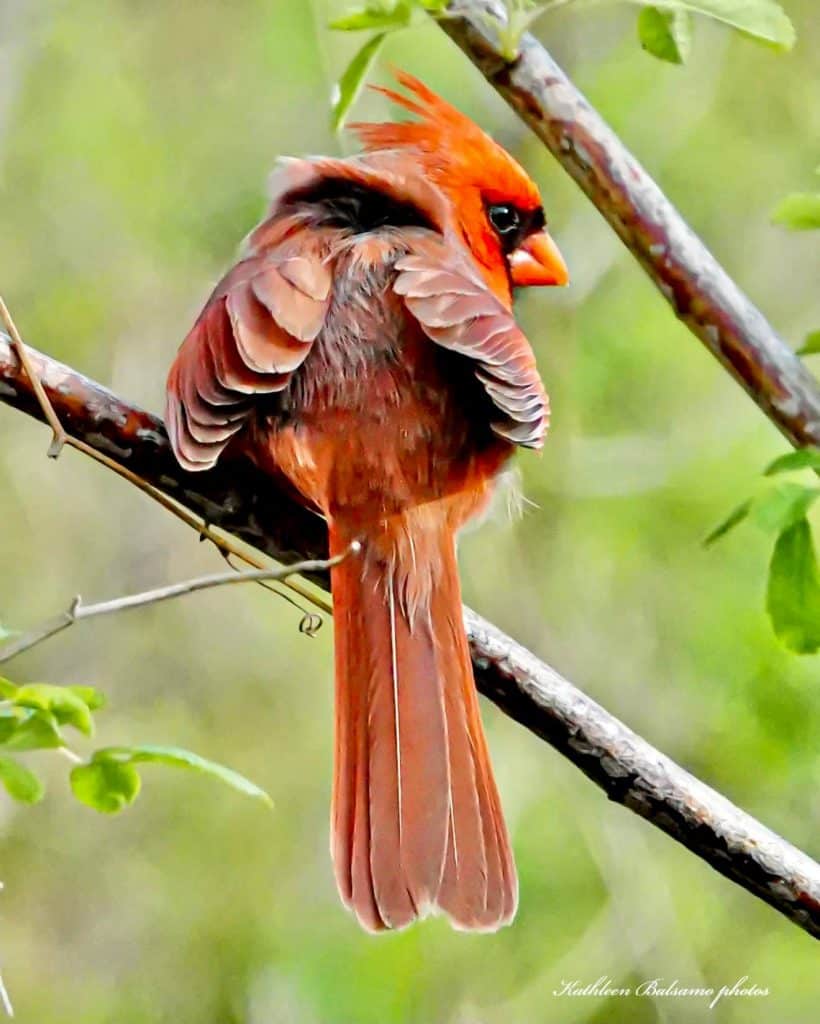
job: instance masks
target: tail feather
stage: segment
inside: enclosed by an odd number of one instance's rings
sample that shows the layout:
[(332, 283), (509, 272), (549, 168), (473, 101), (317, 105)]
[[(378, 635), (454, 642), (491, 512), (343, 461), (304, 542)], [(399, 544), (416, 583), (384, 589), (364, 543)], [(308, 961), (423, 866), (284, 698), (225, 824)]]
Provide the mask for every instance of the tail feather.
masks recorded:
[[(461, 616), (461, 602), (452, 536), (442, 529), (434, 573), (426, 573), (435, 583), (422, 606), (409, 611), (398, 595), (407, 591), (406, 579), (398, 586), (396, 565), (370, 551), (365, 537), (363, 555), (350, 557), (333, 569), (334, 620), (336, 636), (336, 739), (331, 848), (341, 897), (368, 930), (398, 929), (439, 908), (463, 929), (493, 930), (512, 919), (518, 897), (515, 870), (486, 747)], [(336, 523), (331, 525), (331, 551), (342, 551), (349, 539)]]
[[(331, 851), (338, 888), (345, 905), (357, 907), (357, 913), (364, 926), (371, 930), (379, 930), (384, 927), (375, 900), (369, 862), (369, 822), (367, 732), (362, 720), (363, 704), (366, 695), (350, 684), (353, 677), (348, 668), (348, 646), (336, 643), (336, 751), (332, 802)], [(343, 599), (336, 608), (337, 632), (348, 633), (357, 627), (356, 607)]]
[(468, 705), (468, 716), (471, 720), (471, 733), (476, 739), (476, 757), (487, 769), (480, 773), (480, 790), (482, 805), (482, 819), (487, 847), (494, 852), (491, 859), (488, 853), (488, 863), (492, 862), (494, 870), (497, 862), (497, 873), (494, 886), (488, 886), (488, 904), (484, 924), (492, 929), (494, 921), (509, 922), (514, 917), (518, 903), (518, 880), (512, 849), (497, 787), (491, 767), (488, 747), (481, 723), (477, 697), (473, 687), (471, 701)]
[[(510, 844), (483, 729), (466, 638), (461, 617), (460, 592), (456, 606), (458, 618), (454, 621), (450, 607), (439, 608), (437, 617), (447, 631), (449, 642), (447, 649), (451, 664), (450, 673), (459, 683), (459, 688), (448, 687), (453, 710), (450, 720), (459, 722), (467, 739), (471, 763), (463, 775), (466, 787), (467, 778), (474, 780), (471, 801), (466, 793), (460, 796), (462, 805), (460, 818), (454, 818), (444, 878), (438, 902), (459, 928), (474, 930), (494, 930), (513, 919), (517, 905), (517, 877)], [(475, 874), (478, 868), (484, 873), (483, 889)], [(483, 903), (476, 898), (483, 892)], [(480, 848), (483, 858), (477, 856)]]
[(409, 634), (408, 624), (397, 605), (392, 578), (365, 564), (362, 583), (372, 598), (364, 608), (369, 660), (366, 725), (369, 745), (370, 859), (376, 901), (386, 926), (401, 927), (421, 915), (433, 904), (439, 886), (445, 855), (449, 789), (443, 703), (430, 643)]
[[(356, 772), (349, 770), (348, 763), (357, 763), (358, 722), (357, 694), (349, 685), (350, 676), (347, 659), (347, 645), (337, 643), (335, 651), (336, 684), (335, 705), (335, 752), (332, 797), (331, 854), (338, 887), (343, 901), (348, 905), (352, 898), (352, 846), (348, 839), (354, 832), (356, 801)], [(337, 633), (348, 633), (353, 627), (350, 604), (342, 600), (334, 608)]]
[(371, 931), (381, 931), (387, 926), (381, 914), (376, 895), (370, 860), (371, 819), (369, 799), (370, 781), (370, 769), (368, 761), (368, 733), (365, 719), (359, 715), (357, 722), (354, 751), (355, 801), (353, 828), (348, 841), (350, 852), (345, 856), (350, 858), (351, 870), (351, 893), (348, 905), (354, 908), (363, 926)]
[(451, 767), (452, 793), (445, 868), (438, 896), (439, 906), (454, 919), (462, 923), (482, 921), (486, 911), (488, 890), (488, 875), (487, 846), (482, 825), (479, 785), (464, 707), (455, 688), (448, 686), (445, 698), (447, 707), (448, 729), (448, 749)]

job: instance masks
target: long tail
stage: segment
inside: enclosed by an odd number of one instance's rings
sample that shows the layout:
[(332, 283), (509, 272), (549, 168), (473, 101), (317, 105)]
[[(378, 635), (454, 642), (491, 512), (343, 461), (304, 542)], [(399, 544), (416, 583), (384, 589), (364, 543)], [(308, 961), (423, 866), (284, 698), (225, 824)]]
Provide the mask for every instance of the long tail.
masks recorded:
[[(400, 565), (374, 554), (365, 537), (363, 555), (350, 557), (332, 570), (336, 659), (336, 745), (330, 846), (341, 897), (368, 930), (399, 929), (437, 909), (446, 914), (457, 929), (492, 931), (511, 921), (517, 907), (517, 877), (483, 731), (462, 618), (460, 590), (452, 532), (442, 529), (431, 548), (433, 565)], [(331, 553), (343, 551), (352, 537), (338, 524), (331, 524)]]

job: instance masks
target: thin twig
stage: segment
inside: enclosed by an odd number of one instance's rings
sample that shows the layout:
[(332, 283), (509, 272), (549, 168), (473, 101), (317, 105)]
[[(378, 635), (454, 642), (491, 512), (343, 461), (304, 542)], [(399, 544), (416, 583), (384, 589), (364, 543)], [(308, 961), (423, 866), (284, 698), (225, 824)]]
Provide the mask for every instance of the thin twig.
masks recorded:
[[(233, 556), (260, 571), (271, 567), (256, 555), (237, 546), (231, 537), (216, 533), (205, 523), (188, 510), (116, 461), (97, 451), (81, 440), (66, 435), (65, 443), (82, 452), (127, 480), (200, 535), (201, 539), (211, 542), (224, 557)], [(332, 615), (332, 604), (295, 581), (283, 577), (280, 583), (325, 613)], [(312, 615), (296, 602), (272, 588), (266, 588), (295, 606), (303, 613), (303, 617)], [(321, 617), (313, 616), (319, 620), (319, 626), (313, 626), (310, 631), (303, 630), (300, 623), (300, 632), (316, 633), (321, 624)], [(234, 567), (237, 572), (242, 571)]]
[(0, 318), (7, 329), (16, 353), (31, 383), (41, 407), (46, 420), (52, 429), (52, 441), (47, 453), (48, 457), (56, 459), (59, 455), (67, 439), (67, 435), (48, 397), (38, 376), (32, 366), (28, 353), (27, 348), (20, 335), (3, 298), (0, 295)]
[(209, 574), (173, 584), (88, 605), (83, 604), (80, 596), (75, 597), (68, 609), (0, 648), (0, 664), (8, 661), (76, 623), (81, 620), (115, 613), (130, 609), (154, 604), (203, 590), (246, 582), (281, 581), (294, 574), (305, 573), (326, 572), (352, 554), (359, 553), (362, 544), (355, 540), (344, 552), (328, 560), (310, 560), (299, 562), (283, 568), (267, 568)]
[[(299, 625), (299, 632), (311, 638), (317, 635), (323, 623), (322, 616), (312, 612), (305, 608), (297, 601), (287, 594), (277, 590), (267, 582), (257, 581), (259, 586), (270, 591), (286, 601), (302, 613), (302, 618)], [(222, 555), (226, 563), (236, 572), (244, 571), (231, 562), (232, 552), (221, 550)], [(313, 602), (320, 605), (319, 599)]]
[[(139, 476), (109, 457), (97, 451), (83, 441), (66, 434), (64, 438), (65, 444), (82, 452), (127, 480), (184, 523), (199, 533), (201, 538), (210, 542), (225, 556), (234, 556), (257, 569), (264, 570), (270, 568), (264, 561), (254, 554), (238, 548), (231, 538), (217, 534), (204, 522)], [(332, 605), (295, 582), (284, 577), (280, 581), (295, 593), (327, 613), (332, 615)], [(286, 596), (268, 587), (281, 598)], [(295, 606), (304, 612), (300, 605)]]

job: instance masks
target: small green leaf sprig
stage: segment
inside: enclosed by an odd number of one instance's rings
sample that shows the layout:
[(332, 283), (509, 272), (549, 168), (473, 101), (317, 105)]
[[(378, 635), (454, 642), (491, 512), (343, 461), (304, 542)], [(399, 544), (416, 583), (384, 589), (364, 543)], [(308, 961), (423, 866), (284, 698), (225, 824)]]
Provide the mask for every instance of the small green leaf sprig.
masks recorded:
[(369, 71), (389, 33), (412, 26), (417, 15), (424, 14), (436, 17), (444, 14), (449, 0), (367, 0), (366, 4), (352, 8), (341, 16), (331, 21), (329, 27), (335, 30), (348, 32), (377, 30), (375, 34), (357, 51), (334, 87), (332, 99), (331, 122), (334, 131), (340, 131), (348, 114), (360, 93)]
[[(593, 0), (599, 2), (626, 2), (641, 8), (637, 21), (639, 43), (647, 53), (661, 60), (675, 64), (685, 64), (691, 51), (694, 16), (704, 16), (724, 24), (751, 38), (780, 50), (790, 50), (795, 42), (795, 29), (778, 0), (625, 0)], [(448, 0), (366, 0), (330, 22), (330, 29), (347, 32), (364, 31), (375, 32), (355, 54), (334, 88), (331, 117), (334, 130), (341, 129), (388, 34), (415, 25), (423, 14), (442, 19), (448, 15)], [(497, 34), (501, 53), (510, 63), (517, 58), (523, 33), (545, 13), (573, 3), (579, 6), (592, 0), (504, 0), (506, 18), (488, 18)]]
[(73, 763), (69, 777), (71, 790), (79, 801), (102, 813), (117, 814), (135, 801), (141, 789), (141, 779), (138, 766), (151, 763), (192, 770), (216, 779), (244, 794), (271, 805), (270, 795), (240, 774), (224, 766), (177, 747), (149, 745), (102, 747), (84, 759), (73, 750), (66, 732), (70, 728), (90, 739), (95, 733), (94, 714), (105, 706), (104, 696), (91, 686), (59, 686), (43, 683), (18, 685), (0, 676), (0, 782), (12, 798), (22, 803), (33, 804), (43, 799), (46, 790), (39, 777), (18, 759), (19, 754), (37, 750), (57, 750)]
[[(776, 538), (769, 568), (766, 598), (766, 608), (777, 638), (788, 650), (801, 655), (816, 654), (820, 649), (820, 569), (808, 516), (809, 511), (820, 496), (820, 486), (791, 480), (777, 481), (735, 508), (704, 541), (709, 547), (747, 519)], [(764, 475), (769, 478), (810, 470), (820, 471), (820, 448), (804, 448), (779, 457), (766, 468)]]

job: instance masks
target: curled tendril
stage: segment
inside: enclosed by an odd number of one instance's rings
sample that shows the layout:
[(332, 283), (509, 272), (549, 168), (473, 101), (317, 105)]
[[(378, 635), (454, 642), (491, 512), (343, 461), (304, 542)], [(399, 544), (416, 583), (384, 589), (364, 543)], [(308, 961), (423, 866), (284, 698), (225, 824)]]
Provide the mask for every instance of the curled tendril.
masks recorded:
[[(288, 594), (271, 583), (258, 579), (257, 584), (294, 606), (302, 615), (298, 628), (299, 633), (313, 639), (322, 627), (324, 623), (324, 619), (320, 614), (310, 611)], [(223, 550), (219, 549), (222, 556), (229, 566), (237, 572), (242, 571), (232, 560), (231, 553)]]
[(315, 637), (324, 624), (324, 618), (319, 614), (305, 610), (298, 627), (299, 633), (311, 638)]

